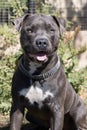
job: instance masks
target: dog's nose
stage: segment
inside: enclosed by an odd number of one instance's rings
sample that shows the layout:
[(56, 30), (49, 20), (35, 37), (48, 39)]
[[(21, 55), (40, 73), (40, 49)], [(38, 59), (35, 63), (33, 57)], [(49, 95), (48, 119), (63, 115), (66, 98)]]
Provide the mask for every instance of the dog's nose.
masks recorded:
[(42, 39), (38, 39), (36, 40), (36, 44), (39, 48), (43, 48), (42, 49), (47, 47), (48, 43), (48, 40), (44, 38), (40, 38)]

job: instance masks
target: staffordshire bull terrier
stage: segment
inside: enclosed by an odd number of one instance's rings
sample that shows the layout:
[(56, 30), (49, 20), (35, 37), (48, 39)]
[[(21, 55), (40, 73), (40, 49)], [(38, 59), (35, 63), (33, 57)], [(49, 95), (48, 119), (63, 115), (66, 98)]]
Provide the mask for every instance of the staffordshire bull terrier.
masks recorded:
[(65, 22), (64, 20), (60, 18), (56, 18), (55, 16), (50, 16), (39, 14), (32, 15), (26, 14), (26, 15), (22, 17), (15, 20), (14, 23), (17, 29), (21, 33), (20, 37), (20, 41), (23, 51), (23, 55), (20, 57), (18, 66), (14, 74), (12, 81), (12, 104), (10, 116), (10, 120), (11, 124), (10, 126), (10, 130), (20, 130), (22, 125), (23, 115), (24, 117), (25, 108), (28, 110), (26, 114), (26, 117), (28, 121), (36, 125), (42, 129), (47, 130), (50, 128), (52, 130), (86, 130), (87, 126), (86, 125), (86, 110), (84, 104), (78, 95), (77, 95), (72, 87), (68, 81), (64, 72), (64, 69), (57, 54), (58, 44), (64, 30)]

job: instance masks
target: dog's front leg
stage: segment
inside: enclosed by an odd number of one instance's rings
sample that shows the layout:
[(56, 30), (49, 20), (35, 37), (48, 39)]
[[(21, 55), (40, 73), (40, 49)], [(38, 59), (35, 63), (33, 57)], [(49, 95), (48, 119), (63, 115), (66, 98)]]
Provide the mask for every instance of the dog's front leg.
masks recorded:
[(19, 108), (13, 105), (12, 106), (10, 116), (10, 120), (11, 124), (10, 125), (10, 130), (20, 130), (22, 125), (22, 123), (24, 112), (23, 108)]
[(51, 130), (62, 130), (63, 128), (64, 114), (64, 110), (61, 108), (62, 109), (58, 108), (57, 104), (54, 108), (53, 113), (53, 117), (52, 117), (50, 122)]
[(86, 121), (87, 115), (87, 111), (81, 99), (79, 98), (78, 97), (78, 102), (76, 107), (74, 109), (72, 108), (70, 112), (70, 113), (76, 124), (77, 129), (80, 130), (87, 130), (87, 119)]

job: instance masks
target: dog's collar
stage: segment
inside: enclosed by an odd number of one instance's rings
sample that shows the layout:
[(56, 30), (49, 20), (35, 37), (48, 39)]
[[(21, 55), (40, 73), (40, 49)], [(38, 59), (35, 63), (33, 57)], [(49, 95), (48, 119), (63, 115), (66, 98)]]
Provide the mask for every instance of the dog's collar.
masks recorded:
[(38, 80), (44, 80), (48, 78), (56, 73), (60, 66), (60, 59), (58, 57), (58, 60), (55, 66), (51, 69), (45, 73), (38, 75), (31, 75), (28, 70), (24, 67), (23, 62), (23, 58), (21, 56), (19, 63), (19, 68), (22, 73), (31, 79)]

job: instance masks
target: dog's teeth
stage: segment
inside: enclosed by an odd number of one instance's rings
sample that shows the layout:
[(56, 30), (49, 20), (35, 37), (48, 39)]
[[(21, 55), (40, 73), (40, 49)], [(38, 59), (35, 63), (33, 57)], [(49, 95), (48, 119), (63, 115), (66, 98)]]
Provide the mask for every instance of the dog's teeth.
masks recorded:
[(47, 58), (47, 56), (45, 55), (41, 56), (37, 56), (37, 60), (40, 61), (45, 61)]

